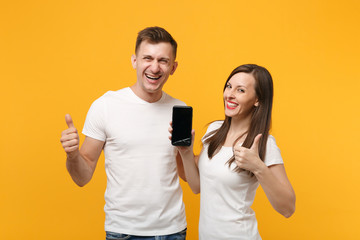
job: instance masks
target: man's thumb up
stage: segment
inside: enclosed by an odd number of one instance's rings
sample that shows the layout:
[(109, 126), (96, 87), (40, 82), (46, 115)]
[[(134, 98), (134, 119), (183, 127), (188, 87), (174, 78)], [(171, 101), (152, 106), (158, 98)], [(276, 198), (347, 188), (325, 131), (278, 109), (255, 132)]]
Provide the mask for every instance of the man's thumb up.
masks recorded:
[(67, 124), (68, 127), (70, 128), (74, 127), (73, 121), (70, 115), (68, 114), (65, 115), (65, 120)]

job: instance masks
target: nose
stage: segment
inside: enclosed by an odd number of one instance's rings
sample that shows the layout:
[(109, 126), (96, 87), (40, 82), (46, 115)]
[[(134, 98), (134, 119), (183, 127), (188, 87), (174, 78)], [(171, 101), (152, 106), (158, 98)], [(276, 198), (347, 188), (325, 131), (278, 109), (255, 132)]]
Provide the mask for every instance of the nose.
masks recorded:
[(233, 99), (234, 97), (234, 91), (233, 93), (232, 89), (225, 89), (224, 94), (225, 99)]
[(160, 66), (158, 62), (157, 61), (153, 61), (151, 65), (150, 71), (151, 69), (152, 73), (158, 73), (160, 70)]

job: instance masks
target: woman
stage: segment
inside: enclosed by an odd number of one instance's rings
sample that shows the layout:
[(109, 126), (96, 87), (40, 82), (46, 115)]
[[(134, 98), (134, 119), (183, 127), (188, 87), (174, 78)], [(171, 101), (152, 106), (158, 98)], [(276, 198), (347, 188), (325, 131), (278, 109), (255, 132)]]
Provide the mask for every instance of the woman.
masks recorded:
[[(189, 185), (194, 193), (201, 193), (199, 231), (199, 240), (226, 239), (261, 239), (257, 227), (257, 223), (254, 211), (251, 208), (258, 185), (261, 184), (264, 191), (273, 208), (285, 217), (290, 217), (295, 210), (295, 194), (287, 177), (281, 156), (274, 138), (269, 134), (273, 96), (273, 85), (271, 75), (265, 68), (252, 64), (246, 64), (238, 67), (232, 71), (225, 84), (223, 95), (225, 110), (225, 120), (212, 122), (202, 140), (203, 148), (199, 157), (193, 155), (192, 147), (177, 147), (183, 160), (185, 174)], [(168, 131), (172, 132), (171, 126)]]

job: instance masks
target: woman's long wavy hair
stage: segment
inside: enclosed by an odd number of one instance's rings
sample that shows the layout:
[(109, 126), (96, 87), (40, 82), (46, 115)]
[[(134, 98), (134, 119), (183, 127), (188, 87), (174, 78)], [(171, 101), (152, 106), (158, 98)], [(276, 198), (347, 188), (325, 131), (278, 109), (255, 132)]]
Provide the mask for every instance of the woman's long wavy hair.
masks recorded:
[[(246, 134), (246, 138), (242, 145), (243, 147), (250, 148), (252, 145), (255, 137), (260, 133), (262, 134), (259, 144), (259, 155), (262, 161), (265, 159), (266, 145), (271, 124), (271, 117), (273, 98), (273, 83), (272, 78), (268, 70), (263, 67), (253, 64), (245, 64), (234, 69), (229, 76), (226, 81), (223, 91), (225, 91), (227, 83), (231, 78), (234, 75), (241, 72), (252, 74), (255, 80), (255, 90), (259, 105), (254, 108), (250, 125), (248, 130), (240, 135), (234, 142), (233, 147), (242, 136)], [(205, 137), (204, 144), (209, 144), (208, 151), (208, 156), (210, 160), (220, 149), (224, 143), (231, 125), (231, 117), (225, 116), (225, 119), (220, 128), (209, 133)], [(235, 157), (233, 155), (228, 162), (229, 167), (235, 161)], [(237, 166), (233, 171), (240, 172), (244, 170)]]

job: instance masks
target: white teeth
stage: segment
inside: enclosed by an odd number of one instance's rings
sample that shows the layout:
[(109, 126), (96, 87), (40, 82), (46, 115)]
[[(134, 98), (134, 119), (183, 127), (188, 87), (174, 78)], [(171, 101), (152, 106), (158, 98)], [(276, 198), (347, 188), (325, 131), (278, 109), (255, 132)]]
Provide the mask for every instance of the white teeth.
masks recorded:
[(161, 76), (157, 77), (152, 77), (146, 74), (145, 75), (146, 77), (152, 80), (157, 80), (161, 78)]
[(236, 107), (238, 104), (227, 102), (228, 106), (231, 107)]

